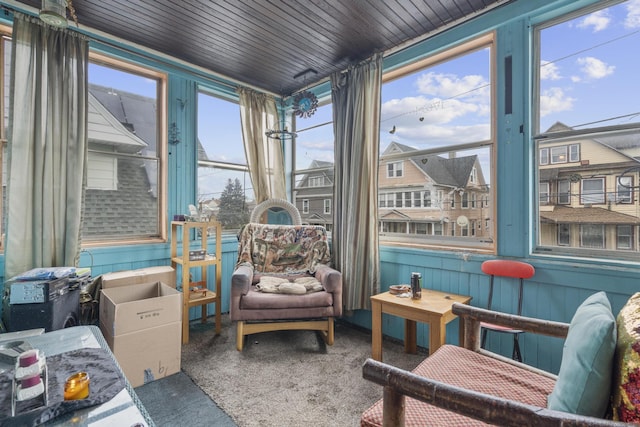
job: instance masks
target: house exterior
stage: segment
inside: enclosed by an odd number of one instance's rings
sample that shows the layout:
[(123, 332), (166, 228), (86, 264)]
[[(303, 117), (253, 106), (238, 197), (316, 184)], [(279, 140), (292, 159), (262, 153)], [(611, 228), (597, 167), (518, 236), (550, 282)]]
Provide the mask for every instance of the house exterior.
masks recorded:
[(332, 231), (332, 207), (334, 176), (334, 163), (317, 160), (313, 160), (308, 168), (309, 172), (303, 175), (301, 179), (295, 188), (294, 202), (300, 213), (303, 223), (324, 226), (328, 231)]
[(489, 238), (490, 234), (491, 220), (488, 199), (489, 187), (484, 177), (477, 155), (456, 157), (452, 154), (447, 158), (437, 155), (411, 155), (415, 148), (393, 142), (385, 150), (380, 157), (379, 170), (379, 224), (381, 233), (393, 233), (459, 237)]
[[(437, 155), (411, 155), (415, 148), (394, 142), (389, 145), (380, 158), (378, 195), (379, 217), (379, 229), (381, 233), (464, 237), (489, 238), (491, 223), (489, 204), (489, 187), (484, 178), (481, 166), (476, 155), (460, 157), (445, 158)], [(323, 225), (330, 230), (332, 224), (331, 201), (333, 186), (333, 163), (314, 160), (309, 167), (310, 172), (304, 175), (296, 187), (296, 204), (304, 223)]]
[[(539, 237), (541, 245), (576, 247), (592, 249), (610, 249), (638, 251), (638, 228), (640, 224), (640, 202), (637, 196), (640, 166), (640, 154), (635, 135), (619, 135), (597, 139), (587, 137), (563, 142), (546, 143), (542, 142), (538, 144), (539, 180), (540, 228)], [(571, 129), (561, 123), (556, 123), (546, 133), (566, 131)]]

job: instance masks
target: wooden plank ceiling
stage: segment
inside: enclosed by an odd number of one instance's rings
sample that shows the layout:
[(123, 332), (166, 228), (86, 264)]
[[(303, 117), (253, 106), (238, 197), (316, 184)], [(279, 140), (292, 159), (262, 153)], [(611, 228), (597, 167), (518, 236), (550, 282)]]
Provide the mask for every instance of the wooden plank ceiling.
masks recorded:
[[(493, 7), (503, 4), (508, 0), (220, 0), (212, 1), (182, 0), (72, 0), (78, 18), (80, 30), (94, 29), (183, 60), (237, 81), (275, 94), (288, 95), (328, 77), (331, 73), (343, 70), (350, 64), (368, 57), (376, 52), (383, 52), (484, 12)], [(23, 4), (39, 10), (40, 0), (13, 0), (12, 4)], [(304, 71), (314, 69), (318, 74)], [(70, 21), (70, 29), (76, 25)]]

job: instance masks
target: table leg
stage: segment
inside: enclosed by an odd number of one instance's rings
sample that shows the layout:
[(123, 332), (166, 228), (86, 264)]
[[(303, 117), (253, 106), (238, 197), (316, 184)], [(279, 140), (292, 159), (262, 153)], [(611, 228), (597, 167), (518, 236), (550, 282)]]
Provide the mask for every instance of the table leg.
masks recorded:
[(404, 324), (404, 341), (405, 353), (412, 354), (417, 354), (417, 326), (416, 321), (405, 319)]
[(382, 361), (382, 307), (381, 303), (376, 301), (372, 301), (372, 358), (378, 361)]
[(437, 323), (433, 321), (429, 323), (429, 355), (433, 354), (433, 353), (445, 343), (446, 335), (446, 324), (442, 318)]

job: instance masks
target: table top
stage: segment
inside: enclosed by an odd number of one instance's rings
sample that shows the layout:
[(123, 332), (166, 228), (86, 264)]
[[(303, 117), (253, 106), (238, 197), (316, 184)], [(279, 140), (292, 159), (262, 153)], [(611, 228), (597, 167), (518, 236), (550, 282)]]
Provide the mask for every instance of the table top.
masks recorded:
[(422, 288), (422, 297), (419, 299), (412, 299), (411, 296), (406, 297), (402, 297), (386, 292), (371, 296), (371, 302), (378, 302), (384, 305), (391, 305), (427, 311), (432, 313), (441, 314), (445, 314), (451, 312), (452, 304), (455, 302), (466, 304), (470, 302), (472, 297)]
[[(124, 426), (154, 426), (153, 422), (127, 380), (126, 387), (112, 399), (104, 404), (79, 410), (73, 413), (63, 415), (57, 419), (49, 421), (44, 425), (51, 426), (66, 425), (98, 427), (119, 425)], [(40, 334), (37, 330), (11, 333), (0, 335), (0, 343), (6, 339), (27, 341), (33, 348), (39, 348), (47, 357), (82, 348), (108, 348), (107, 344), (99, 329), (94, 326), (77, 326)], [(4, 364), (0, 364), (1, 370)]]

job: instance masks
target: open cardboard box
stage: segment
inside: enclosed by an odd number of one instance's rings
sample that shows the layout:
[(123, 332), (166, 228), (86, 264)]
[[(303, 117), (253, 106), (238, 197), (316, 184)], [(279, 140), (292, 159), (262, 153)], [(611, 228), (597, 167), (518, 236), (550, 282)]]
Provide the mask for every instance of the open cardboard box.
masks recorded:
[(157, 266), (131, 270), (127, 270), (102, 274), (102, 288), (106, 289), (123, 286), (146, 283), (157, 282), (162, 282), (174, 288), (176, 287), (176, 274), (174, 269), (170, 266)]
[(181, 359), (181, 325), (182, 293), (162, 282), (136, 284), (136, 286), (121, 286), (102, 290), (100, 301), (100, 328), (107, 342), (131, 384), (136, 387), (160, 378), (179, 372)]

